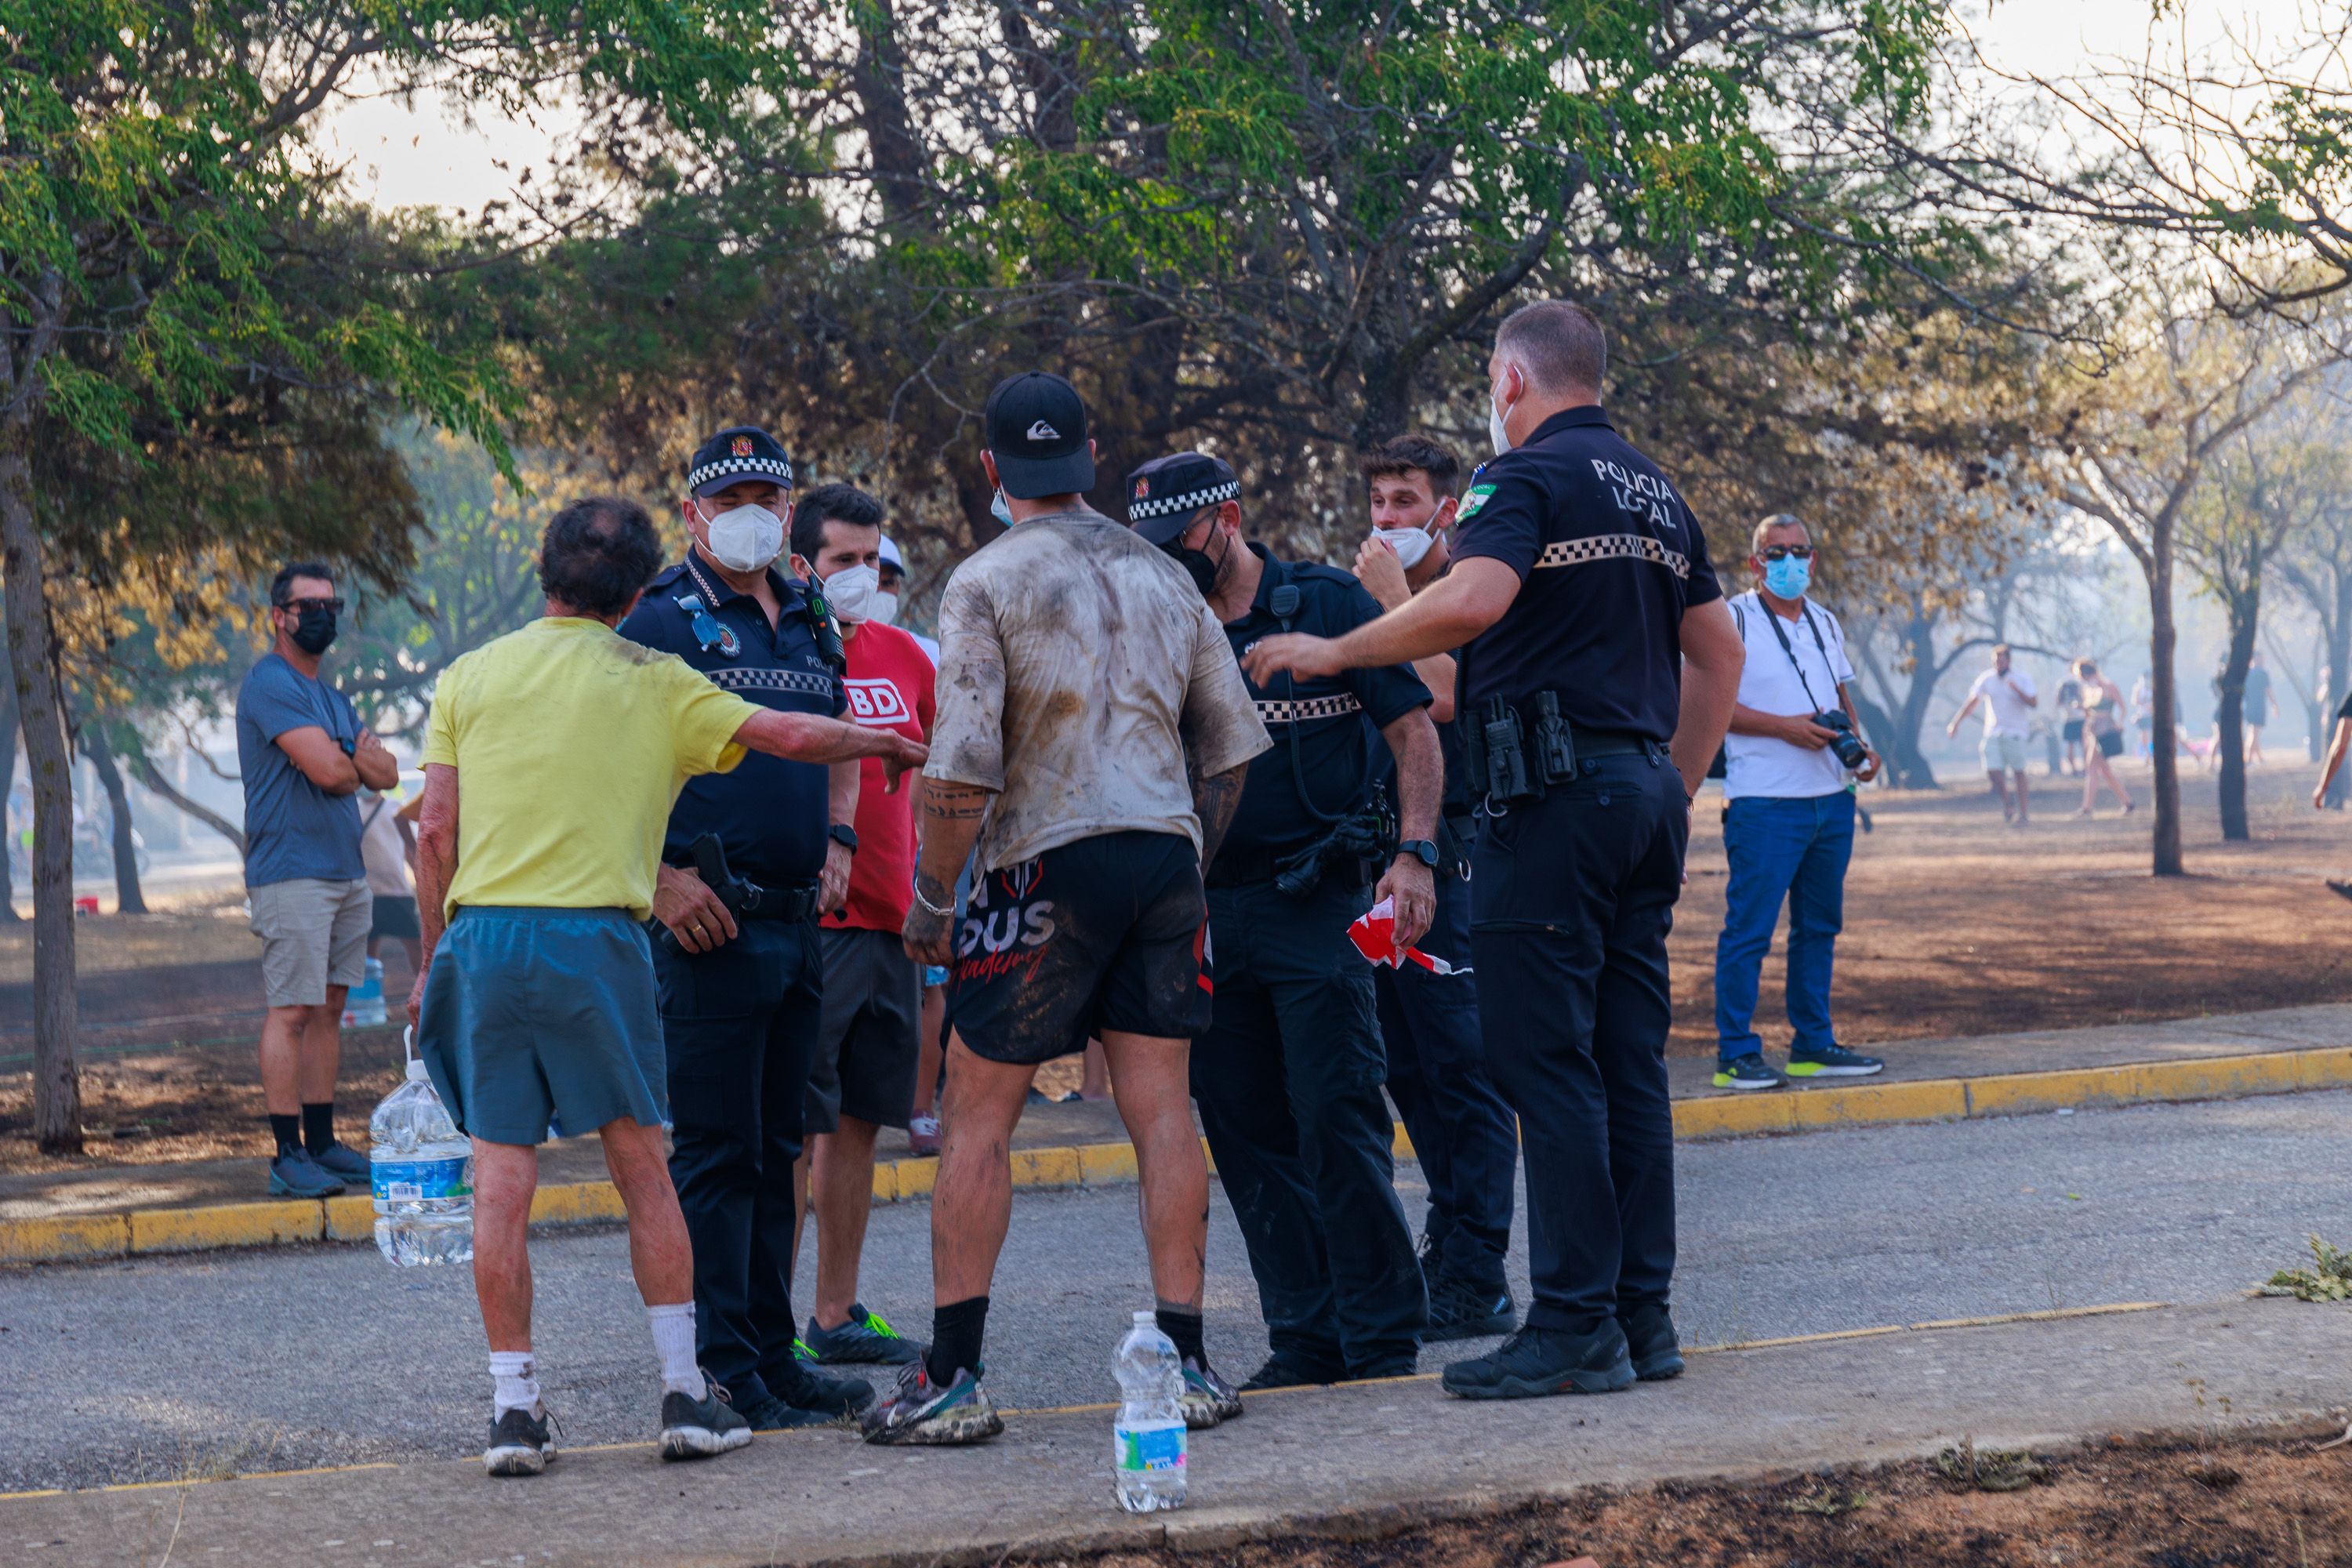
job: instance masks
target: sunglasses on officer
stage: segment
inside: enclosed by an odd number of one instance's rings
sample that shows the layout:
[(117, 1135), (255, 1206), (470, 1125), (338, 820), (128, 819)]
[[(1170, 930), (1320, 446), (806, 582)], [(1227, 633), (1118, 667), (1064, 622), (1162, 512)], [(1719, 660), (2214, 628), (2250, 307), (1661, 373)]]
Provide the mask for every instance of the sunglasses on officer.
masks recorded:
[(312, 609), (321, 610), (340, 615), (345, 607), (345, 601), (340, 597), (324, 597), (304, 596), (292, 597), (278, 602), (274, 607), (299, 615)]
[(1759, 558), (1769, 563), (1791, 558), (1809, 561), (1814, 554), (1814, 548), (1808, 544), (1792, 545), (1772, 545), (1765, 547), (1757, 552)]

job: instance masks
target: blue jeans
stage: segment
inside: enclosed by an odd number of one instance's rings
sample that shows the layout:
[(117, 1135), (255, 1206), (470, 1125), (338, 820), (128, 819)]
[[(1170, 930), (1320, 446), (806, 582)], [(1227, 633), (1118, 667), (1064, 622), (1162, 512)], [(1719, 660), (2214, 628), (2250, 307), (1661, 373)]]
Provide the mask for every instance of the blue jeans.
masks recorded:
[(1785, 898), (1790, 910), (1786, 996), (1795, 1053), (1819, 1050), (1834, 1043), (1830, 1010), (1833, 945), (1842, 926), (1843, 884), (1853, 848), (1856, 805), (1852, 792), (1843, 790), (1813, 798), (1742, 797), (1730, 801), (1723, 832), (1729, 867), (1725, 925), (1718, 941), (1715, 972), (1716, 1016), (1721, 1061), (1760, 1053), (1763, 1043), (1752, 1026), (1761, 966)]

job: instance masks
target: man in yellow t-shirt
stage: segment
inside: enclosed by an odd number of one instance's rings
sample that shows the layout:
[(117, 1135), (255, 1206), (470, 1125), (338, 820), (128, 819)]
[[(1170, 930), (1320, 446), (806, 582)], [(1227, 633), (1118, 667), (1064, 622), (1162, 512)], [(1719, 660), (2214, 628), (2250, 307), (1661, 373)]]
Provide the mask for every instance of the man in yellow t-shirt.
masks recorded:
[(440, 678), (426, 740), (417, 875), (425, 962), (408, 1004), (421, 1058), (457, 1126), (474, 1140), (475, 1273), (496, 1388), (485, 1467), (494, 1475), (538, 1474), (553, 1452), (530, 1350), (531, 1287), (525, 1233), (551, 1113), (574, 1131), (597, 1130), (629, 1220), (632, 1264), (663, 1365), (662, 1458), (712, 1455), (748, 1444), (751, 1429), (696, 1364), (691, 1247), (665, 1163), (661, 1128), (668, 1110), (655, 978), (646, 931), (666, 821), (687, 778), (732, 768), (750, 749), (818, 764), (878, 757), (891, 783), (927, 756), (919, 742), (828, 718), (762, 709), (722, 691), (679, 659), (621, 638), (614, 630), (662, 563), (659, 539), (642, 508), (599, 497), (565, 508), (546, 527), (540, 561), (546, 616), (459, 659)]

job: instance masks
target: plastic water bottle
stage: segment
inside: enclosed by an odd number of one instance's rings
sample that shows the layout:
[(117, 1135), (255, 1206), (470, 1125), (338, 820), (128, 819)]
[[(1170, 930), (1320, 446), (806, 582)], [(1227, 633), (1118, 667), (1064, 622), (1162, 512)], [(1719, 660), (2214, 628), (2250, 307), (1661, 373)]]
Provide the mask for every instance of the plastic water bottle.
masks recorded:
[(347, 1027), (383, 1026), (388, 1018), (383, 985), (383, 968), (380, 959), (367, 958), (362, 983), (349, 991), (341, 1024)]
[(1134, 1514), (1180, 1508), (1187, 1494), (1187, 1432), (1180, 1403), (1182, 1392), (1181, 1363), (1173, 1342), (1158, 1329), (1153, 1310), (1135, 1311), (1133, 1327), (1117, 1346), (1114, 1371), (1123, 1391), (1123, 1403), (1113, 1422), (1114, 1487), (1120, 1508)]
[(473, 1257), (470, 1142), (458, 1131), (434, 1089), (425, 1064), (413, 1055), (413, 1030), (404, 1041), (410, 1047), (404, 1081), (379, 1104), (371, 1120), (371, 1162), (376, 1242), (384, 1258), (402, 1267), (469, 1262)]

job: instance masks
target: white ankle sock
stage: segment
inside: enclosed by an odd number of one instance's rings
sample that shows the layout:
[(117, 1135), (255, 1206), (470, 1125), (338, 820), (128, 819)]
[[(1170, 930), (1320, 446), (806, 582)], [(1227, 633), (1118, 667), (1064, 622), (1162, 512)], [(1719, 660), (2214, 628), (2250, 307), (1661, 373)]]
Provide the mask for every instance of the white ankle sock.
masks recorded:
[(682, 1392), (698, 1400), (707, 1396), (707, 1382), (697, 1363), (695, 1306), (691, 1302), (647, 1307), (647, 1311), (653, 1338), (662, 1368), (665, 1392)]
[(530, 1351), (518, 1352), (492, 1352), (489, 1355), (489, 1369), (495, 1384), (493, 1421), (509, 1410), (519, 1408), (536, 1414), (541, 1405), (541, 1391), (536, 1378), (535, 1357)]

